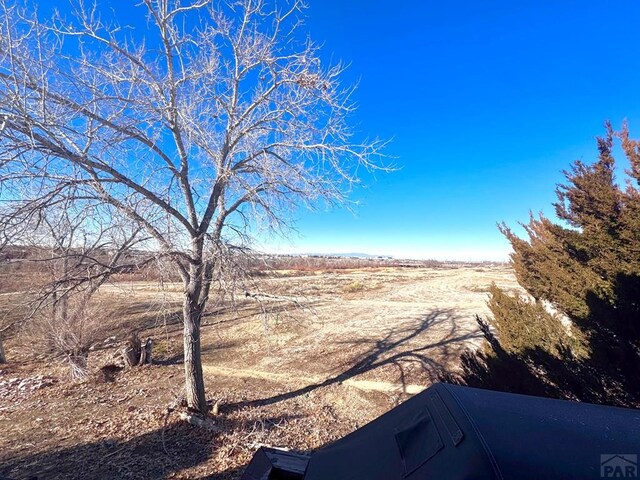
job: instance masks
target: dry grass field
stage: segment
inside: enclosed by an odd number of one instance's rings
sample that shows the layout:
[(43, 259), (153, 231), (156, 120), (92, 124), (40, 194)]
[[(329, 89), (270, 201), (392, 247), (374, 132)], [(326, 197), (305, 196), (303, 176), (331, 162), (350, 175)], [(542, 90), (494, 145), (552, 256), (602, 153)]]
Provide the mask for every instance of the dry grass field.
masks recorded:
[[(166, 408), (179, 392), (182, 384), (180, 303), (181, 295), (178, 285), (165, 285), (161, 288), (151, 282), (125, 282), (105, 287), (100, 294), (105, 312), (102, 336), (117, 339), (96, 349), (90, 356), (90, 367), (95, 371), (112, 357), (120, 340), (134, 327), (155, 340), (155, 365), (122, 371), (113, 383), (99, 382), (97, 374), (84, 383), (69, 383), (64, 365), (33, 359), (24, 348), (25, 339), (17, 335), (6, 343), (10, 363), (0, 367), (0, 474), (14, 478), (236, 478), (257, 447), (264, 444), (309, 451), (344, 435), (429, 385), (441, 369), (455, 369), (460, 351), (480, 344), (474, 316), (487, 314), (487, 290), (492, 281), (507, 289), (518, 289), (512, 270), (502, 265), (451, 265), (431, 268), (385, 267), (353, 270), (277, 271), (258, 278), (251, 292), (237, 294), (234, 305), (212, 305), (203, 328), (203, 359), (209, 398), (220, 404), (216, 431), (207, 431), (185, 424)], [(7, 316), (16, 300), (16, 295), (0, 295), (0, 308)]]

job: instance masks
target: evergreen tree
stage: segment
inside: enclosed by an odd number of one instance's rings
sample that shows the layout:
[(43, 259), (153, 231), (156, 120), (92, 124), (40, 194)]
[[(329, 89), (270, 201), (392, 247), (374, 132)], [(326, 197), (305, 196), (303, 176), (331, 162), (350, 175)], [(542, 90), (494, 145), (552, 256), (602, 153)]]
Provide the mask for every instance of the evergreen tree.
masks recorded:
[[(577, 160), (565, 173), (566, 183), (557, 187), (556, 215), (562, 223), (555, 223), (542, 215), (530, 218), (524, 226), (528, 239), (519, 238), (506, 224), (499, 227), (513, 247), (511, 259), (519, 284), (528, 292), (528, 296), (512, 295), (492, 286), (489, 304), (493, 317), (488, 323), (477, 318), (487, 341), (483, 351), (464, 353), (462, 360), (463, 373), (456, 377), (449, 375), (445, 379), (486, 388), (623, 406), (640, 406), (640, 143), (629, 138), (627, 125), (615, 133), (608, 123), (606, 135), (598, 140), (599, 157), (591, 166)], [(614, 141), (619, 139), (630, 165), (624, 189), (615, 180)]]

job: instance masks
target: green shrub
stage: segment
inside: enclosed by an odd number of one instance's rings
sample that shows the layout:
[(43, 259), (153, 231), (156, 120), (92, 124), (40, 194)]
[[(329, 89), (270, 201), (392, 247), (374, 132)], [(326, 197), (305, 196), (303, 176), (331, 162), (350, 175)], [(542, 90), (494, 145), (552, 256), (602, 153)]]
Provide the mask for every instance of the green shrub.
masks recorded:
[[(444, 376), (448, 379), (471, 385), (517, 392), (625, 406), (640, 406), (640, 258), (640, 144), (630, 139), (626, 126), (617, 134), (608, 126), (606, 137), (598, 139), (599, 159), (591, 165), (576, 161), (570, 171), (565, 172), (566, 183), (557, 188), (556, 214), (562, 223), (555, 223), (543, 216), (533, 217), (524, 226), (528, 239), (519, 238), (504, 223), (499, 227), (514, 248), (511, 259), (519, 283), (526, 289), (532, 300), (509, 295), (493, 285), (489, 304), (493, 317), (489, 322), (478, 319), (487, 341), (486, 347), (477, 353), (467, 352), (462, 357), (463, 374), (458, 377)], [(625, 189), (620, 188), (614, 177), (615, 163), (612, 152), (616, 136), (631, 166)]]

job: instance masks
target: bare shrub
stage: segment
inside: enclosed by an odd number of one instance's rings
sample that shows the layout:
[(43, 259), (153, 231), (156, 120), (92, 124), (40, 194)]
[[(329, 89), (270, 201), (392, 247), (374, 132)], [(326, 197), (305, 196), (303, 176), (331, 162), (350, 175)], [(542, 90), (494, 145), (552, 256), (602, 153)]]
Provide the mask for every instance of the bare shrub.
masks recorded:
[(108, 316), (104, 303), (95, 298), (87, 298), (82, 295), (65, 301), (45, 306), (36, 312), (25, 324), (21, 333), (20, 338), (25, 348), (31, 350), (36, 357), (53, 359), (68, 362), (71, 379), (82, 380), (87, 377), (87, 363), (90, 350), (103, 336), (105, 320)]
[(348, 284), (343, 287), (343, 291), (346, 293), (354, 293), (359, 292), (365, 290), (366, 286), (363, 281), (358, 280), (356, 280)]

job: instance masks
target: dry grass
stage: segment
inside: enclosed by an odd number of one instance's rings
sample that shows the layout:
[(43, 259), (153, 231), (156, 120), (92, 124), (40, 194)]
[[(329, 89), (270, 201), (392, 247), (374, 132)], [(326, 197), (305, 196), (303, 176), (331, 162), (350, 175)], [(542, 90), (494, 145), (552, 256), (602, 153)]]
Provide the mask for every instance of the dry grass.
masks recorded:
[(362, 291), (366, 289), (366, 287), (365, 283), (359, 280), (356, 280), (348, 284), (343, 287), (343, 291), (346, 293), (353, 293)]
[[(39, 363), (16, 353), (15, 338), (6, 343), (11, 364), (1, 368), (0, 379), (46, 374), (58, 380), (52, 387), (0, 399), (0, 475), (19, 477), (37, 475), (47, 478), (237, 478), (258, 444), (267, 444), (307, 451), (346, 434), (402, 401), (407, 395), (384, 385), (428, 385), (439, 367), (454, 367), (460, 350), (479, 341), (473, 316), (487, 314), (485, 289), (493, 282), (503, 287), (517, 288), (512, 272), (503, 266), (484, 266), (480, 268), (382, 268), (291, 276), (276, 275), (256, 278), (261, 290), (271, 296), (258, 301), (240, 296), (234, 308), (212, 310), (204, 320), (202, 342), (208, 392), (212, 400), (221, 400), (220, 433), (203, 432), (181, 424), (171, 415), (164, 427), (165, 407), (182, 386), (180, 300), (180, 285), (166, 285), (161, 290), (152, 282), (132, 282), (104, 288), (101, 295), (109, 301), (110, 311), (104, 334), (122, 339), (134, 327), (155, 338), (157, 365), (121, 373), (114, 384), (65, 382), (63, 365)], [(113, 350), (100, 347), (89, 356), (89, 368), (94, 371), (111, 357)], [(11, 311), (12, 297), (0, 296), (0, 307)]]

